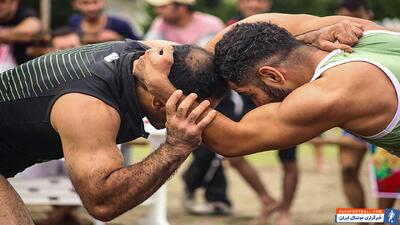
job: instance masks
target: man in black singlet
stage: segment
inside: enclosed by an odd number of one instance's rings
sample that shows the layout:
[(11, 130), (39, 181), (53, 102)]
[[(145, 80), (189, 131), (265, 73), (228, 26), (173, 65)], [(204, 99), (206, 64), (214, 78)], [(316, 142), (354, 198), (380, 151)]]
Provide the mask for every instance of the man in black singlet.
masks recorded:
[[(189, 119), (179, 119), (187, 115), (170, 117), (166, 107), (145, 89), (132, 74), (134, 61), (150, 47), (156, 47), (166, 43), (155, 41), (141, 43), (130, 40), (85, 46), (65, 51), (60, 51), (40, 57), (0, 74), (0, 224), (33, 224), (28, 212), (19, 197), (6, 180), (33, 164), (53, 159), (65, 157), (69, 175), (84, 205), (91, 215), (100, 220), (110, 220), (141, 203), (157, 190), (200, 143), (202, 130), (213, 120), (216, 112), (208, 113), (205, 119), (198, 119), (200, 114), (210, 105), (214, 107), (228, 89), (227, 82), (217, 76), (214, 70), (212, 56), (200, 48), (184, 45), (174, 47), (174, 66), (171, 70), (170, 80), (186, 94), (197, 93), (200, 100), (206, 100), (190, 114)], [(145, 115), (156, 128), (168, 127), (167, 142), (141, 162), (124, 168), (122, 156), (116, 144), (147, 136), (142, 120)], [(172, 53), (172, 48), (165, 48), (165, 54)]]

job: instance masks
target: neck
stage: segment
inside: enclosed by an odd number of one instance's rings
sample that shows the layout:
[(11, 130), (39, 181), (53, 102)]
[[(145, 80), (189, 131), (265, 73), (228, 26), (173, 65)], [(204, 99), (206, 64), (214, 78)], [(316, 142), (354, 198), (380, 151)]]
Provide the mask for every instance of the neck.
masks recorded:
[(181, 16), (183, 17), (176, 21), (175, 21), (174, 25), (178, 27), (183, 27), (187, 26), (192, 20), (193, 14), (194, 13), (188, 12)]
[[(301, 83), (304, 84), (310, 82), (313, 76), (318, 65), (325, 56), (329, 54), (329, 52), (323, 51), (312, 46), (307, 45), (303, 45), (293, 51), (289, 57), (292, 59), (291, 61), (298, 65), (296, 67), (293, 71), (297, 77), (301, 78)], [(301, 67), (301, 69), (297, 68)], [(301, 59), (301, 61), (298, 60)]]
[(92, 18), (90, 18), (84, 17), (84, 21), (89, 24), (93, 25), (97, 25), (103, 23), (105, 18), (106, 18), (104, 13), (101, 13), (98, 17)]

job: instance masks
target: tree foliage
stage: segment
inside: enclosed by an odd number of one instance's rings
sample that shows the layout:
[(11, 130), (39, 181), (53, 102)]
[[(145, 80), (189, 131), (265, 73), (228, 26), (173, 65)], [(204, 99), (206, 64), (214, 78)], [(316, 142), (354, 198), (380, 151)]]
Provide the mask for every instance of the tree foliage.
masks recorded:
[[(273, 6), (273, 12), (294, 13), (304, 13), (322, 16), (332, 15), (334, 13), (335, 7), (339, 0), (275, 0)], [(235, 7), (235, 0), (198, 0), (197, 10), (198, 10), (210, 13), (219, 17), (225, 21), (237, 13)], [(379, 20), (386, 17), (400, 17), (400, 0), (370, 0), (370, 4), (375, 13), (375, 18)], [(69, 16), (73, 13), (71, 6), (71, 0), (56, 0), (52, 2), (52, 27), (58, 27), (66, 24)], [(21, 0), (22, 5), (39, 9), (39, 0)], [(141, 0), (133, 0), (137, 2)], [(148, 6), (148, 11), (150, 11)]]

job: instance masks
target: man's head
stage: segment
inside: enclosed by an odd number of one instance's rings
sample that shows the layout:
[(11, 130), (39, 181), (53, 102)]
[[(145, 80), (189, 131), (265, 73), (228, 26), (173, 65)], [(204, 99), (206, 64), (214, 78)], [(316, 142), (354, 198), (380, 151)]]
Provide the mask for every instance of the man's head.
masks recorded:
[(56, 30), (52, 33), (51, 43), (53, 50), (61, 50), (78, 47), (82, 45), (81, 44), (80, 36), (70, 28), (68, 27), (64, 27)]
[(270, 11), (272, 6), (272, 0), (237, 0), (237, 7), (240, 12), (244, 17), (248, 17), (256, 14), (265, 13)]
[(231, 87), (240, 93), (249, 95), (257, 106), (272, 102), (282, 101), (291, 91), (300, 86), (299, 76), (294, 76), (296, 70), (301, 69), (301, 64), (295, 55), (296, 49), (302, 46), (288, 31), (274, 24), (260, 22), (258, 23), (244, 23), (237, 25), (231, 30), (225, 34), (221, 40), (217, 43), (215, 50), (215, 64), (218, 73), (230, 81)]
[[(211, 107), (215, 107), (222, 98), (229, 90), (227, 81), (216, 73), (213, 61), (213, 55), (201, 48), (189, 45), (175, 45), (173, 55), (174, 61), (168, 77), (172, 84), (178, 89), (182, 90), (185, 95), (192, 93), (196, 93), (198, 96), (198, 100), (209, 100), (211, 104)], [(164, 104), (151, 94), (141, 85), (137, 85), (138, 95), (139, 101), (143, 107), (146, 115), (149, 120), (155, 128), (160, 128), (164, 127), (165, 121), (165, 108)]]
[(373, 19), (374, 15), (373, 11), (369, 8), (368, 1), (366, 0), (342, 0), (338, 6), (337, 5), (336, 14), (338, 15), (354, 17), (370, 20)]
[(187, 15), (191, 14), (194, 10), (194, 5), (196, 4), (196, 0), (147, 0), (148, 3), (154, 7), (154, 9), (155, 13), (165, 21), (168, 23), (173, 24), (177, 24), (181, 23), (181, 20), (186, 19)]
[(104, 10), (105, 4), (105, 0), (73, 0), (73, 6), (75, 10), (77, 10), (82, 13), (85, 18), (89, 20), (95, 20), (99, 18), (102, 14)]
[(0, 21), (2, 22), (6, 22), (12, 19), (14, 16), (18, 8), (19, 0), (0, 0)]

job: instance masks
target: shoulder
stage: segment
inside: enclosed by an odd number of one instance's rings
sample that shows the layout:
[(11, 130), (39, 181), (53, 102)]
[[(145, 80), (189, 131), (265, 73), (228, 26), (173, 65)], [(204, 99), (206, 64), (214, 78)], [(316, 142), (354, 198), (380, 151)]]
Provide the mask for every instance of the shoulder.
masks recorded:
[(164, 20), (160, 17), (156, 17), (152, 23), (151, 22), (151, 26), (150, 29), (153, 30), (161, 29), (164, 25), (165, 27), (165, 23)]
[(57, 132), (74, 136), (87, 135), (91, 136), (95, 130), (101, 127), (103, 129), (110, 129), (110, 134), (116, 136), (120, 122), (120, 116), (116, 109), (97, 98), (88, 95), (77, 93), (71, 93), (62, 96), (56, 100), (51, 110), (50, 116), (52, 125)]
[(355, 89), (360, 90), (369, 89), (368, 87), (374, 86), (374, 82), (375, 83), (383, 78), (381, 77), (386, 77), (383, 71), (375, 65), (364, 61), (351, 61), (335, 66), (327, 70), (323, 74), (323, 76), (331, 81), (332, 86), (338, 86), (338, 85), (346, 87), (342, 90), (350, 90)]
[(303, 125), (312, 123), (323, 120), (329, 120), (336, 123), (335, 126), (339, 125), (343, 121), (347, 119), (344, 116), (347, 103), (346, 97), (351, 97), (345, 93), (347, 93), (346, 88), (337, 85), (326, 79), (320, 79), (306, 84), (296, 89), (285, 98), (280, 107), (281, 107), (282, 116), (287, 119), (290, 123)]
[(82, 19), (82, 15), (80, 14), (73, 14), (75, 15), (70, 16), (68, 20), (68, 22), (69, 26), (74, 27), (78, 27), (80, 24)]
[(107, 18), (110, 24), (114, 25), (112, 26), (121, 27), (130, 27), (130, 25), (128, 21), (124, 19), (112, 16), (107, 16)]

